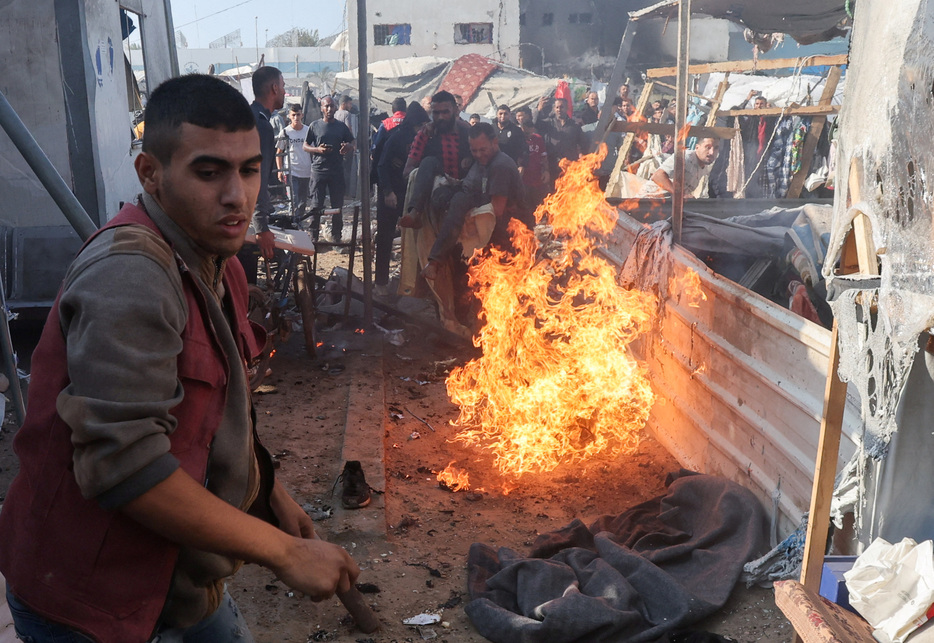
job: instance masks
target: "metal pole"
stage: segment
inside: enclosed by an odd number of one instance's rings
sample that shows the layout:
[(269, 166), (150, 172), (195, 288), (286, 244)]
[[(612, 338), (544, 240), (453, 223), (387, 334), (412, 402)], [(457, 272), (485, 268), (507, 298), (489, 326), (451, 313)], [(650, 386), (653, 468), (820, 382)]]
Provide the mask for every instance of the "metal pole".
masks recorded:
[(359, 101), (359, 119), (357, 148), (360, 154), (359, 175), (360, 186), (359, 191), (362, 209), (362, 221), (364, 284), (364, 321), (367, 326), (371, 326), (373, 319), (372, 301), (371, 256), (371, 247), (370, 218), (371, 212), (369, 175), (370, 171), (370, 129), (369, 118), (370, 80), (367, 70), (367, 33), (366, 0), (357, 0), (357, 26)]
[(0, 91), (0, 126), (7, 134), (80, 237), (84, 241), (96, 231), (97, 227), (60, 175), (5, 97)]
[(683, 215), (684, 183), (684, 167), (686, 132), (685, 126), (687, 115), (687, 91), (689, 56), (689, 39), (691, 8), (691, 0), (680, 0), (679, 7), (679, 40), (677, 52), (678, 59), (676, 104), (676, 135), (674, 176), (671, 177), (674, 189), (672, 199), (672, 218), (673, 240), (676, 244), (681, 242)]

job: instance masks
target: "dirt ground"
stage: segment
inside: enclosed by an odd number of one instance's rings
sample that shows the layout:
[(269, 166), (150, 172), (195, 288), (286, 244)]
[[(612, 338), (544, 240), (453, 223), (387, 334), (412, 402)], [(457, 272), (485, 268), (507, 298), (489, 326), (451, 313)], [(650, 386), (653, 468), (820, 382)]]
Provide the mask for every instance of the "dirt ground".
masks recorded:
[[(554, 530), (579, 517), (587, 521), (601, 514), (616, 513), (664, 492), (665, 475), (680, 465), (648, 435), (636, 455), (625, 458), (597, 458), (584, 464), (562, 467), (548, 475), (528, 476), (507, 496), (497, 492), (450, 492), (440, 487), (434, 474), (452, 462), (468, 471), (472, 488), (498, 489), (500, 480), (491, 467), (491, 455), (454, 442), (456, 410), (446, 396), (444, 381), (447, 369), (470, 358), (476, 349), (445, 344), (420, 328), (376, 316), (394, 332), (358, 328), (359, 323), (329, 328), (334, 319), (319, 319), (319, 357), (307, 357), (300, 331), (279, 347), (271, 363), (272, 372), (255, 397), (262, 439), (278, 461), (278, 477), (313, 517), (320, 535), (347, 548), (362, 569), (359, 580), (367, 601), (377, 612), (383, 629), (371, 635), (361, 634), (336, 598), (317, 604), (295, 593), (262, 567), (247, 565), (229, 585), (258, 642), (292, 641), (393, 642), (431, 640), (454, 643), (484, 641), (466, 618), (466, 551), (476, 541), (526, 552), (538, 534)], [(741, 641), (790, 641), (793, 629), (774, 605), (771, 590), (738, 587), (724, 610), (694, 627)], [(338, 477), (348, 454), (360, 453), (370, 484), (378, 490), (370, 506), (354, 512), (340, 509)], [(16, 467), (10, 446), (13, 432), (8, 426), (0, 436), (0, 495), (7, 487)], [(423, 613), (440, 614), (441, 623), (418, 628), (404, 625), (402, 620)], [(319, 275), (347, 259), (333, 250), (320, 256)], [(431, 311), (415, 300), (398, 304), (429, 318)]]

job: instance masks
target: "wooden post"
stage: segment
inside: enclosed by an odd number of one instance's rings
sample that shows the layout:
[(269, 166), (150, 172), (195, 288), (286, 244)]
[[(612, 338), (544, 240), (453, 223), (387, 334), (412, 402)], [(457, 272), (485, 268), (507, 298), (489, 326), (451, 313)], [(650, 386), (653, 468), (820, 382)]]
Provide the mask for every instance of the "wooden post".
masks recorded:
[[(801, 583), (813, 591), (819, 591), (823, 559), (829, 527), (829, 511), (833, 490), (846, 397), (846, 385), (838, 378), (839, 354), (837, 324), (835, 319), (833, 327), (832, 340), (825, 391), (824, 404), (812, 492), (801, 577)], [(872, 243), (869, 219), (861, 213), (856, 216), (843, 254), (842, 266), (853, 265), (853, 254), (856, 254), (859, 273), (867, 275), (878, 275), (877, 257)], [(848, 203), (859, 202), (860, 192), (858, 181), (861, 175), (859, 159), (852, 158), (848, 183), (849, 188)]]
[[(371, 78), (368, 74), (366, 0), (357, 0), (358, 72), (359, 110), (360, 110), (356, 145), (360, 155), (359, 172), (359, 190), (362, 212), (363, 257), (364, 273), (364, 324), (369, 327), (372, 322), (372, 285), (370, 277), (371, 260), (370, 253), (370, 183), (369, 179), (370, 169), (370, 134), (369, 111), (370, 86)], [(349, 292), (346, 300), (350, 302)]]
[[(613, 195), (617, 185), (620, 181), (620, 173), (628, 163), (628, 159), (632, 145), (635, 139), (635, 133), (628, 133), (624, 138), (622, 143), (618, 151), (616, 161), (608, 182), (606, 192)], [(650, 96), (654, 89), (654, 83), (650, 82), (645, 84), (639, 98), (636, 108), (636, 113), (643, 114), (648, 102)], [(610, 123), (604, 132), (604, 137), (608, 132), (613, 130), (614, 123)], [(608, 109), (605, 105), (604, 112)]]
[(681, 243), (683, 210), (684, 186), (685, 139), (680, 135), (686, 123), (687, 107), (690, 22), (691, 10), (691, 0), (680, 0), (678, 13), (679, 19), (679, 40), (677, 52), (678, 64), (676, 106), (676, 129), (674, 174), (671, 178), (674, 188), (672, 198), (672, 226), (674, 243)]
[(600, 132), (599, 142), (594, 135), (594, 150), (601, 143), (605, 142), (608, 125), (614, 117), (612, 111), (612, 100), (625, 78), (625, 69), (633, 40), (637, 32), (637, 21), (630, 19), (627, 23), (621, 42), (617, 60), (606, 89), (605, 99), (595, 132)]
[[(819, 139), (826, 121), (826, 116), (815, 116), (812, 120), (811, 126), (805, 139), (801, 154), (801, 167), (793, 177), (785, 198), (798, 198), (811, 167), (811, 161)], [(841, 77), (842, 71), (841, 67), (836, 66), (831, 69), (825, 84), (819, 104), (821, 106), (829, 106), (836, 90), (837, 85)]]
[(718, 116), (718, 111), (721, 105), (724, 96), (730, 85), (729, 80), (730, 72), (726, 72), (724, 78), (719, 84), (714, 98), (710, 105), (710, 111), (707, 117), (706, 124), (709, 128), (715, 126)]

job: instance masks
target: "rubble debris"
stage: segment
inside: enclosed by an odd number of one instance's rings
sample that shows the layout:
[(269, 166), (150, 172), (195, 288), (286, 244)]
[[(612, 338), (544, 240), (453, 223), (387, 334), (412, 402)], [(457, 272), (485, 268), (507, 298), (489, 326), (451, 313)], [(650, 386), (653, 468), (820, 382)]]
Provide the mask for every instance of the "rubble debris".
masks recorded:
[(438, 609), (440, 610), (449, 609), (454, 607), (460, 604), (463, 600), (462, 595), (458, 592), (452, 590), (451, 597), (445, 603), (439, 604)]
[(380, 588), (376, 584), (370, 583), (356, 583), (355, 586), (358, 591), (362, 594), (373, 594), (380, 593)]
[(429, 566), (425, 563), (415, 563), (405, 562), (405, 566), (418, 567), (423, 568), (427, 570), (431, 576), (438, 578), (442, 578), (443, 577), (442, 573), (438, 570)]
[(421, 437), (419, 432), (418, 431), (414, 431), (409, 435), (408, 440), (413, 440), (418, 439)]
[(440, 623), (441, 619), (440, 614), (423, 613), (403, 620), (403, 624), (415, 626), (435, 624), (436, 623)]

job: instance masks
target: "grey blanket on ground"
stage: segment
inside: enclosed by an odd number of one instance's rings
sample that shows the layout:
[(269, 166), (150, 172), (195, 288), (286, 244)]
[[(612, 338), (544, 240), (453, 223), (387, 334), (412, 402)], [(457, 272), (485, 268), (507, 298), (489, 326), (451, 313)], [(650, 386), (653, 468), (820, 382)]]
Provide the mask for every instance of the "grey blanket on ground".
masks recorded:
[(765, 511), (752, 492), (726, 479), (683, 471), (667, 476), (667, 494), (638, 505), (618, 515), (600, 517), (588, 527), (578, 519), (559, 530), (538, 536), (528, 557), (506, 548), (496, 550), (479, 542), (471, 546), (468, 558), (470, 598), (465, 610), (479, 634), (496, 643), (633, 642), (652, 641), (715, 612), (724, 605), (741, 574), (744, 563), (762, 554), (767, 548)]

